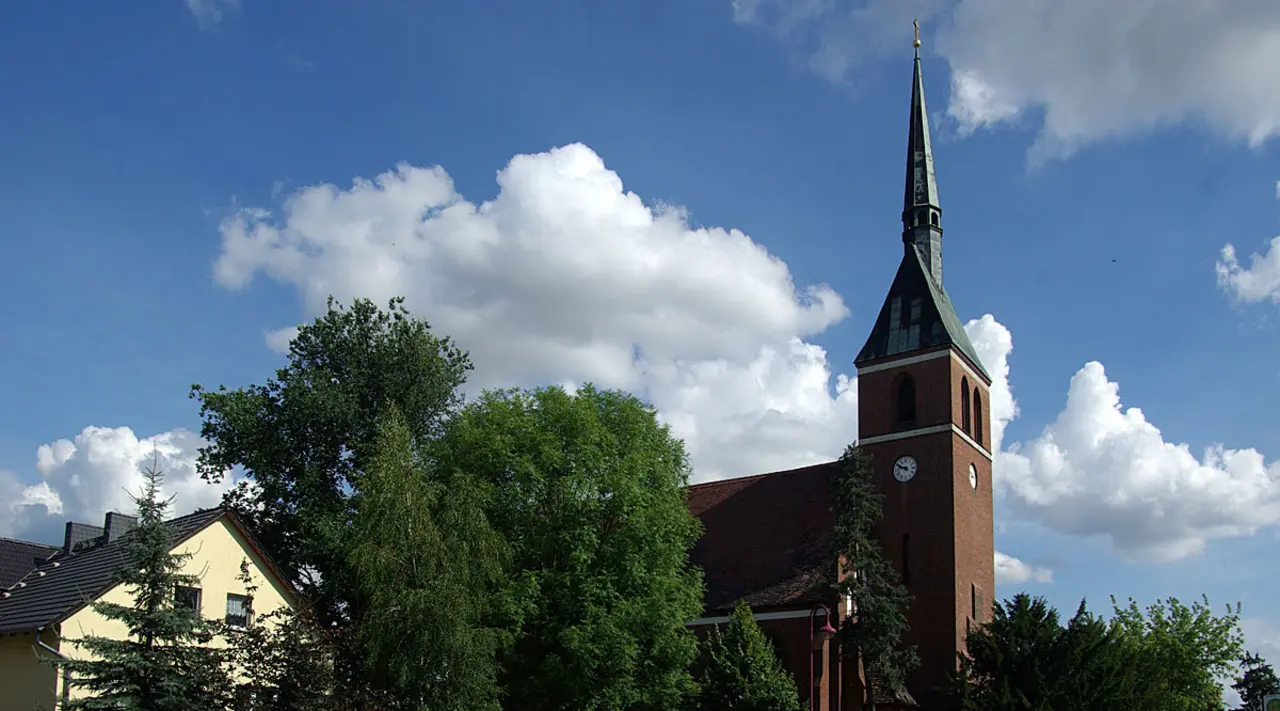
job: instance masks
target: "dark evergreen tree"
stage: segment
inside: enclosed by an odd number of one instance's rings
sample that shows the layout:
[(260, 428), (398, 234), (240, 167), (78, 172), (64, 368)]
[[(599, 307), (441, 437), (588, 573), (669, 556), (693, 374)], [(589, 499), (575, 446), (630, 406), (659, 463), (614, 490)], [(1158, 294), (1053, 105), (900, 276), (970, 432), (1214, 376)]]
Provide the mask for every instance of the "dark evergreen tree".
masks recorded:
[(1280, 682), (1273, 668), (1261, 656), (1247, 651), (1241, 659), (1241, 674), (1231, 686), (1240, 695), (1242, 702), (1238, 711), (1264, 711), (1263, 703), (1267, 695), (1280, 694)]
[(694, 678), (699, 687), (691, 706), (693, 711), (801, 711), (802, 707), (794, 677), (784, 668), (773, 645), (757, 625), (748, 606), (740, 602), (735, 608), (724, 633), (716, 626), (699, 645), (699, 656), (694, 668)]
[(92, 608), (105, 619), (122, 623), (128, 634), (121, 639), (90, 635), (78, 641), (78, 658), (62, 660), (72, 697), (63, 707), (70, 710), (153, 711), (212, 711), (224, 709), (229, 684), (220, 653), (209, 645), (217, 629), (213, 622), (202, 619), (199, 612), (176, 602), (177, 587), (200, 587), (199, 577), (182, 572), (190, 555), (173, 553), (174, 535), (163, 519), (171, 501), (158, 498), (163, 475), (153, 466), (144, 470), (146, 481), (141, 495), (134, 496), (139, 524), (117, 543), (125, 548), (126, 562), (116, 580), (133, 599), (131, 606), (98, 601)]
[[(232, 675), (233, 685), (229, 707), (233, 711), (332, 711), (336, 710), (332, 673), (332, 656), (330, 643), (305, 612), (285, 606), (266, 614), (253, 616), (251, 626), (233, 629), (223, 624), (222, 634), (227, 643), (226, 660)], [(257, 587), (246, 559), (241, 565), (239, 579), (249, 598), (247, 606), (251, 616)]]
[(839, 643), (845, 654), (858, 654), (868, 674), (878, 675), (894, 692), (904, 689), (907, 674), (919, 664), (915, 649), (903, 642), (908, 627), (906, 616), (911, 597), (899, 580), (897, 573), (883, 555), (875, 536), (875, 529), (882, 517), (883, 497), (874, 485), (869, 456), (855, 445), (849, 445), (840, 458), (833, 483), (833, 503), (835, 514), (834, 548), (848, 574), (834, 586), (842, 599), (846, 596), (852, 597), (854, 614), (845, 618), (840, 630)]

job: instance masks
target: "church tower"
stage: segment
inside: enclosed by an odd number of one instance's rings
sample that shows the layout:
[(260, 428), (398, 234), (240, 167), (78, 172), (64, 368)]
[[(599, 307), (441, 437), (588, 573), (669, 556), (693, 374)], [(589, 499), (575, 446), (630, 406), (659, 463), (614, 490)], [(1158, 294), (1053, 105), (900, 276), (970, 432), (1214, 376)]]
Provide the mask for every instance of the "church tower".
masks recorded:
[(943, 287), (941, 210), (935, 175), (917, 39), (912, 89), (902, 225), (903, 257), (868, 340), (856, 358), (860, 446), (871, 455), (876, 484), (884, 495), (884, 517), (877, 533), (886, 558), (892, 562), (914, 600), (908, 613), (908, 642), (917, 646), (921, 665), (908, 679), (908, 689), (925, 705), (956, 665), (956, 651), (964, 651), (967, 628), (988, 619), (994, 592), (994, 550), (991, 436), (988, 389), (991, 382)]

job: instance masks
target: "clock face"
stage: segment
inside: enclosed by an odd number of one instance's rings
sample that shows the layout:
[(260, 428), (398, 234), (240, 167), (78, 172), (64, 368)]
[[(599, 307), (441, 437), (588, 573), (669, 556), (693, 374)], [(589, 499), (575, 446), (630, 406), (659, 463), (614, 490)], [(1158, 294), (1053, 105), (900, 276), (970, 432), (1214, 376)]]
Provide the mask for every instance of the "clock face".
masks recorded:
[(917, 462), (912, 456), (903, 456), (896, 461), (893, 468), (893, 474), (896, 480), (904, 483), (909, 481), (917, 474)]
[(969, 481), (971, 488), (976, 489), (977, 487), (977, 481), (978, 479), (976, 467), (972, 464), (970, 464), (968, 469)]

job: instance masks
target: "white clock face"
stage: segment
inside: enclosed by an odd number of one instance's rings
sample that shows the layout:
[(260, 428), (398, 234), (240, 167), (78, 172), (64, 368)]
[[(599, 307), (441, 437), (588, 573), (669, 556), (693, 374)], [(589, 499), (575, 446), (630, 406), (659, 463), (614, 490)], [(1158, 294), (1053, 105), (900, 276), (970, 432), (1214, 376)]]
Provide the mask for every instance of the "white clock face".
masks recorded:
[(909, 481), (917, 474), (917, 462), (912, 456), (903, 456), (896, 461), (893, 470), (893, 474), (896, 480), (904, 483)]
[(968, 469), (969, 481), (971, 488), (976, 489), (977, 485), (978, 477), (976, 467), (972, 464), (970, 464)]

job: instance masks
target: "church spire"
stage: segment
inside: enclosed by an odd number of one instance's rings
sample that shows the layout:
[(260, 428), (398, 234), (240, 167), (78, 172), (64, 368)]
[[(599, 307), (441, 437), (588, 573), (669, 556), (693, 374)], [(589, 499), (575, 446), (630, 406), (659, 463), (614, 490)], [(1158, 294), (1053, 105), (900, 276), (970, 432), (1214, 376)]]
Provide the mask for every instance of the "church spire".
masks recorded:
[(913, 21), (915, 32), (915, 53), (907, 153), (907, 164), (903, 214), (903, 240), (906, 246), (915, 248), (930, 275), (940, 285), (942, 281), (940, 206), (936, 181), (919, 52), (920, 43), (918, 21)]

